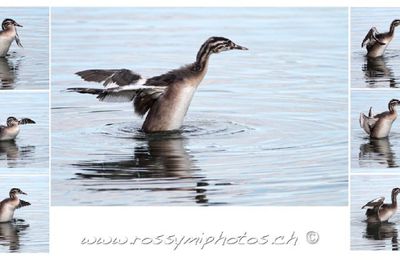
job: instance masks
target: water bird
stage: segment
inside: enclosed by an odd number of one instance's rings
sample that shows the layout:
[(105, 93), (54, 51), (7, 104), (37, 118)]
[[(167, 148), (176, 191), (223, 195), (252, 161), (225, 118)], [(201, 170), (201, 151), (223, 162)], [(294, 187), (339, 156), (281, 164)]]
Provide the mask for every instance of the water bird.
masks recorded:
[(366, 47), (367, 51), (367, 56), (371, 58), (375, 58), (383, 55), (387, 47), (394, 37), (394, 33), (395, 29), (399, 24), (400, 26), (400, 20), (398, 19), (394, 19), (396, 20), (393, 20), (390, 26), (389, 32), (381, 33), (377, 31), (376, 27), (372, 27), (367, 34), (362, 42), (361, 47)]
[(396, 99), (392, 99), (388, 104), (389, 111), (386, 111), (379, 114), (373, 115), (372, 112), (372, 107), (370, 107), (369, 112), (367, 117), (364, 113), (360, 113), (359, 121), (360, 125), (368, 135), (372, 138), (384, 138), (388, 136), (390, 132), (393, 123), (396, 119), (398, 114), (397, 113), (397, 107), (400, 103), (400, 101)]
[(2, 31), (0, 31), (0, 57), (4, 57), (6, 56), (11, 45), (15, 39), (16, 43), (19, 47), (23, 47), (19, 38), (19, 36), (16, 27), (24, 27), (12, 19), (8, 18), (7, 18), (3, 20), (2, 25)]
[(12, 140), (16, 138), (16, 137), (19, 133), (20, 129), (19, 125), (30, 124), (35, 124), (35, 121), (32, 120), (28, 118), (23, 118), (19, 120), (16, 118), (11, 116), (7, 118), (7, 124), (6, 126), (2, 125), (0, 125), (0, 141)]
[(13, 220), (14, 212), (17, 209), (22, 207), (31, 205), (30, 203), (20, 199), (16, 196), (20, 194), (27, 195), (26, 193), (22, 191), (18, 188), (12, 188), (9, 193), (9, 198), (7, 198), (0, 202), (0, 222), (9, 222)]
[(394, 188), (391, 193), (391, 198), (392, 202), (393, 203), (389, 204), (384, 203), (385, 198), (384, 197), (380, 197), (370, 201), (362, 207), (362, 209), (367, 208), (365, 215), (367, 216), (367, 222), (370, 223), (376, 223), (385, 222), (387, 221), (396, 213), (397, 209), (397, 196), (400, 192), (400, 188)]
[[(248, 50), (247, 48), (236, 44), (227, 38), (221, 37), (210, 37), (201, 46), (197, 54), (195, 62), (161, 75), (145, 79), (140, 75), (130, 70), (124, 69), (101, 70), (97, 69), (84, 70), (76, 73), (84, 80), (92, 82), (103, 83), (105, 88), (69, 88), (68, 90), (80, 93), (95, 94), (100, 101), (113, 102), (133, 102), (135, 113), (141, 116), (147, 115), (142, 126), (143, 132), (156, 132), (178, 130), (182, 125), (194, 93), (206, 74), (210, 55), (212, 54), (230, 50)], [(108, 87), (112, 84), (116, 84), (116, 87)]]

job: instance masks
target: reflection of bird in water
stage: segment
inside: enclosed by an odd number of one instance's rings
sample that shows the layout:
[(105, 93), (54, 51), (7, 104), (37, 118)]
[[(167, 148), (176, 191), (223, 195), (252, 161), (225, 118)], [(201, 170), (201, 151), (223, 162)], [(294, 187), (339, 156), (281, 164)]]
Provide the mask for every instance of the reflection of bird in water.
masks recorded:
[(361, 144), (360, 149), (359, 157), (360, 165), (362, 161), (376, 161), (382, 163), (382, 160), (385, 160), (388, 167), (392, 168), (393, 167), (398, 167), (396, 160), (395, 154), (392, 149), (392, 147), (388, 138), (379, 139), (375, 139), (371, 138), (372, 139), (368, 139), (368, 143)]
[(362, 209), (367, 208), (365, 215), (367, 216), (367, 222), (370, 223), (375, 223), (386, 222), (396, 213), (397, 209), (397, 196), (400, 192), (400, 188), (395, 188), (392, 190), (391, 197), (391, 202), (389, 205), (388, 203), (384, 203), (385, 198), (384, 197), (380, 197), (370, 201), (362, 207)]
[(372, 240), (386, 240), (390, 239), (392, 243), (392, 250), (394, 251), (398, 251), (399, 249), (398, 236), (398, 231), (395, 223), (385, 222), (387, 223), (368, 223), (366, 227), (366, 231), (364, 235), (365, 238)]
[(14, 87), (14, 83), (18, 75), (17, 74), (19, 70), (20, 62), (20, 60), (17, 60), (16, 64), (14, 65), (12, 61), (8, 59), (3, 57), (2, 59), (0, 56), (0, 81), (1, 83), (0, 88), (12, 88)]
[(113, 102), (133, 102), (135, 112), (139, 115), (143, 116), (148, 113), (141, 129), (146, 132), (156, 132), (177, 130), (181, 127), (194, 93), (206, 74), (210, 55), (231, 50), (247, 50), (247, 48), (241, 46), (224, 37), (210, 37), (200, 48), (197, 54), (196, 61), (183, 67), (168, 72), (164, 74), (146, 79), (144, 79), (138, 74), (126, 69), (116, 70), (89, 70), (81, 71), (77, 73), (83, 80), (101, 83), (105, 86), (115, 83), (118, 87), (110, 87), (97, 89), (91, 88), (70, 88), (67, 90), (88, 94), (95, 94), (100, 101)]
[[(89, 179), (104, 178), (113, 180), (144, 179), (150, 178), (154, 180), (158, 179), (164, 182), (158, 187), (152, 187), (148, 188), (142, 187), (139, 190), (160, 191), (164, 190), (171, 191), (186, 191), (191, 190), (196, 192), (195, 201), (198, 203), (207, 203), (208, 201), (206, 194), (208, 184), (205, 180), (196, 180), (201, 177), (193, 177), (193, 173), (198, 170), (193, 163), (192, 157), (185, 148), (185, 140), (180, 133), (170, 133), (166, 134), (152, 134), (146, 135), (147, 145), (136, 147), (134, 154), (131, 158), (119, 160), (100, 162), (82, 162), (73, 165), (87, 172), (75, 174), (82, 179)], [(196, 187), (184, 186), (186, 187), (166, 187), (163, 185), (174, 185), (177, 178), (182, 180), (185, 179), (191, 180), (195, 179), (196, 181)], [(103, 187), (96, 191), (104, 191)]]
[(383, 55), (387, 47), (392, 40), (393, 40), (395, 28), (396, 27), (400, 24), (400, 20), (396, 19), (391, 23), (390, 27), (389, 32), (381, 33), (379, 33), (375, 27), (372, 27), (367, 34), (364, 39), (361, 45), (361, 47), (366, 47), (367, 49), (367, 56), (373, 58), (378, 57)]
[(21, 221), (19, 220), (15, 222), (16, 223), (10, 222), (0, 223), (0, 245), (7, 246), (8, 246), (10, 251), (18, 251), (20, 248), (20, 237), (22, 232), (20, 231), (23, 231), (29, 227), (29, 225), (27, 224), (23, 224), (17, 223)]
[(372, 112), (372, 107), (370, 107), (369, 112), (367, 117), (364, 113), (360, 113), (359, 121), (360, 125), (368, 135), (372, 138), (384, 138), (388, 136), (390, 132), (393, 123), (397, 118), (398, 113), (397, 112), (397, 107), (400, 103), (400, 101), (396, 99), (389, 100), (388, 107), (389, 111), (386, 111), (379, 114), (373, 115)]
[(364, 71), (366, 79), (366, 83), (368, 83), (370, 87), (374, 87), (376, 83), (385, 81), (389, 81), (389, 87), (393, 87), (392, 88), (396, 87), (396, 78), (394, 74), (392, 69), (386, 65), (386, 58), (384, 57), (370, 58), (367, 57), (362, 69)]

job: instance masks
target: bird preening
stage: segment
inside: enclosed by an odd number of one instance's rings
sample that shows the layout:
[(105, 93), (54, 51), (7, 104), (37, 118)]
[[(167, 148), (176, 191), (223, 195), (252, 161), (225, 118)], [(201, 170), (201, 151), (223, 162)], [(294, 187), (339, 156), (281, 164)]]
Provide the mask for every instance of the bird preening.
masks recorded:
[(161, 75), (145, 79), (140, 75), (130, 70), (124, 69), (101, 70), (97, 69), (91, 69), (78, 72), (76, 74), (86, 81), (102, 83), (105, 88), (69, 88), (68, 90), (80, 93), (96, 95), (100, 101), (111, 102), (133, 102), (135, 113), (141, 116), (147, 115), (142, 126), (143, 132), (156, 132), (178, 130), (182, 125), (193, 96), (197, 88), (206, 74), (210, 55), (212, 54), (230, 50), (249, 50), (245, 47), (241, 46), (226, 38), (222, 37), (210, 37), (201, 46), (196, 56), (195, 62)]
[(0, 33), (0, 57), (5, 57), (7, 54), (11, 45), (14, 40), (19, 47), (23, 47), (21, 42), (17, 31), (17, 27), (22, 27), (22, 25), (18, 24), (15, 20), (8, 18), (7, 18), (3, 20), (2, 25), (2, 30)]

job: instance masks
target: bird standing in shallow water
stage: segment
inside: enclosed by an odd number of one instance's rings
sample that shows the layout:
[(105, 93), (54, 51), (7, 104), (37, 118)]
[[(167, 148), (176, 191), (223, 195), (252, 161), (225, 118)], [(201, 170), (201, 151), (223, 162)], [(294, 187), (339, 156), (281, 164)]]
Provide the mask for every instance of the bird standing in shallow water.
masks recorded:
[(388, 111), (375, 115), (372, 114), (372, 106), (369, 110), (368, 117), (363, 113), (360, 114), (359, 122), (361, 127), (371, 138), (384, 138), (388, 136), (390, 132), (393, 123), (397, 118), (397, 107), (400, 103), (400, 101), (396, 99), (392, 99), (388, 104)]
[(390, 204), (385, 204), (383, 203), (385, 198), (384, 197), (380, 197), (373, 200), (369, 202), (362, 207), (363, 208), (361, 209), (368, 208), (365, 214), (366, 214), (368, 223), (376, 223), (385, 222), (387, 221), (396, 213), (397, 209), (397, 196), (400, 192), (400, 188), (395, 188), (392, 190), (391, 197), (392, 203)]
[(0, 222), (8, 222), (13, 220), (14, 212), (17, 209), (22, 207), (31, 205), (30, 203), (19, 199), (17, 195), (22, 194), (27, 195), (26, 193), (22, 191), (18, 188), (12, 188), (9, 193), (9, 198), (5, 199), (4, 200), (0, 202)]
[(6, 126), (2, 125), (0, 125), (0, 141), (4, 141), (11, 140), (15, 139), (17, 135), (18, 135), (20, 130), (19, 125), (28, 124), (34, 124), (36, 123), (32, 120), (28, 118), (23, 118), (19, 120), (17, 118), (13, 117), (8, 117), (7, 120), (7, 124)]
[(389, 32), (381, 33), (379, 33), (375, 27), (372, 27), (367, 34), (364, 39), (361, 45), (362, 49), (365, 46), (367, 50), (367, 56), (371, 58), (375, 58), (383, 55), (387, 47), (392, 40), (393, 40), (394, 36), (395, 26), (396, 28), (400, 24), (400, 20), (396, 19), (391, 23)]
[[(100, 101), (113, 102), (133, 102), (134, 108), (136, 113), (141, 116), (147, 115), (142, 127), (142, 130), (146, 132), (155, 132), (177, 130), (181, 127), (185, 116), (195, 91), (207, 72), (209, 58), (211, 54), (231, 50), (247, 50), (247, 48), (241, 46), (224, 37), (210, 37), (201, 47), (197, 54), (196, 61), (193, 63), (158, 76), (144, 79), (139, 75), (130, 70), (125, 69), (115, 70), (86, 70), (75, 73), (86, 81), (102, 83), (106, 88), (99, 89), (89, 88), (69, 88), (68, 90), (80, 93), (95, 94)], [(106, 87), (113, 83), (118, 87)]]
[(16, 27), (22, 27), (22, 26), (12, 19), (6, 18), (8, 19), (3, 20), (2, 25), (2, 31), (0, 31), (0, 57), (4, 57), (6, 56), (11, 45), (14, 39), (19, 47), (23, 47), (19, 38)]

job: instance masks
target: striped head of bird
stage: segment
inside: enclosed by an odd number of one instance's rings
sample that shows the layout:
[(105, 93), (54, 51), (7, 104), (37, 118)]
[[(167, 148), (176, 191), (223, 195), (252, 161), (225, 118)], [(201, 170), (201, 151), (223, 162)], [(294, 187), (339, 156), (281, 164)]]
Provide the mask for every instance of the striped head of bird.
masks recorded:
[(7, 18), (3, 20), (2, 25), (2, 30), (6, 30), (13, 27), (23, 27), (22, 25), (18, 24), (15, 20), (8, 18)]

